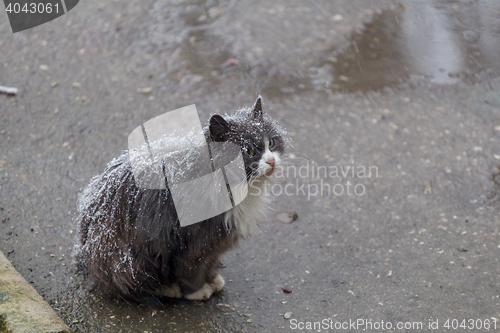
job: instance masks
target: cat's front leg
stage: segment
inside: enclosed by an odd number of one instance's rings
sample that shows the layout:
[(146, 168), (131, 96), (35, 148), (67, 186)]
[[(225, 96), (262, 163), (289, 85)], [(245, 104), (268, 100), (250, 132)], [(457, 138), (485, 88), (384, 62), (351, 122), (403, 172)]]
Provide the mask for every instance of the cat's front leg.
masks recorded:
[(218, 273), (210, 285), (215, 293), (216, 292), (220, 291), (224, 288), (225, 284), (225, 279), (224, 281), (223, 277), (219, 274)]
[(225, 284), (224, 280), (220, 274), (217, 274), (217, 275), (211, 283), (206, 283), (198, 290), (188, 295), (186, 295), (186, 298), (193, 301), (197, 300), (200, 301), (205, 301), (209, 299), (214, 292), (217, 292), (222, 290)]
[(182, 293), (180, 287), (177, 283), (174, 283), (174, 284), (166, 286), (162, 286), (161, 289), (157, 290), (156, 293), (162, 296), (173, 298), (180, 298), (182, 297)]
[(192, 301), (204, 301), (208, 300), (214, 291), (209, 283), (205, 283), (200, 289), (192, 293), (185, 296), (188, 299)]

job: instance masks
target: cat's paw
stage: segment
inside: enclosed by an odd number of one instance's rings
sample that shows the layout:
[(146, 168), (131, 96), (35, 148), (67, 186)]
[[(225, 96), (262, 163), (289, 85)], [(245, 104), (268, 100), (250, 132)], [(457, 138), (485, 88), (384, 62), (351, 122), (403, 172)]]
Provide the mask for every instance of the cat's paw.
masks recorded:
[(209, 299), (213, 292), (213, 290), (211, 284), (206, 283), (198, 290), (197, 291), (185, 296), (188, 299), (192, 301), (205, 301)]
[(179, 285), (176, 283), (173, 284), (168, 286), (164, 286), (158, 291), (157, 292), (158, 294), (166, 297), (175, 298), (181, 298), (182, 296), (181, 290)]
[(220, 274), (217, 274), (217, 275), (210, 285), (211, 285), (212, 288), (214, 292), (220, 291), (224, 288), (225, 284), (225, 280), (223, 278)]

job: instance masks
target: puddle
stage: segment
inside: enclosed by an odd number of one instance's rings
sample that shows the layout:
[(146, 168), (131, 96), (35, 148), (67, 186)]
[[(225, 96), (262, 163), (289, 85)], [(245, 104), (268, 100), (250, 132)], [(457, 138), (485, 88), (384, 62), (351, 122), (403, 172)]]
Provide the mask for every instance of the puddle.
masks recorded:
[[(186, 6), (181, 3), (155, 2), (149, 18), (139, 30), (129, 32), (133, 41), (125, 47), (127, 56), (139, 59), (132, 70), (153, 75), (165, 83), (164, 90), (204, 95), (225, 92), (232, 95), (242, 93), (264, 93), (268, 96), (299, 94), (314, 90), (332, 92), (365, 92), (417, 82), (431, 82), (439, 84), (473, 83), (487, 81), (500, 73), (500, 0), (460, 1), (441, 0), (411, 1), (370, 15), (361, 32), (353, 34), (344, 48), (334, 45), (322, 44), (321, 40), (328, 40), (329, 29), (337, 29), (334, 23), (323, 24), (320, 37), (307, 47), (301, 45), (309, 35), (281, 27), (282, 23), (265, 19), (268, 35), (259, 39), (247, 38), (253, 35), (261, 35), (262, 31), (252, 27), (247, 30), (242, 14), (249, 5), (239, 2), (230, 4), (216, 1), (193, 0)], [(288, 21), (297, 18), (284, 16)], [(163, 59), (159, 63), (150, 59)], [(281, 42), (286, 49), (278, 47)]]
[(469, 84), (487, 80), (498, 75), (500, 70), (500, 12), (500, 2), (487, 0), (470, 3), (462, 3), (458, 1), (424, 1), (400, 6), (393, 10), (385, 10), (375, 15), (373, 21), (365, 26), (363, 33), (353, 35), (350, 47), (345, 50), (333, 50), (329, 62), (333, 68), (334, 80), (332, 89), (350, 92), (376, 90), (389, 86), (397, 86), (409, 80), (422, 78), (438, 84), (453, 84), (461, 81)]
[[(366, 24), (363, 32), (352, 35), (350, 46), (342, 50), (330, 48), (331, 55), (312, 55), (318, 65), (293, 71), (284, 71), (271, 67), (250, 64), (235, 59), (245, 58), (231, 51), (231, 45), (220, 38), (203, 30), (191, 31), (188, 44), (183, 45), (179, 56), (190, 65), (186, 67), (196, 76), (191, 81), (199, 84), (202, 80), (214, 90), (240, 90), (252, 87), (272, 95), (294, 94), (312, 90), (325, 90), (347, 92), (379, 90), (385, 87), (397, 87), (406, 82), (422, 80), (440, 84), (452, 84), (463, 82), (470, 84), (487, 80), (498, 75), (500, 70), (500, 20), (500, 2), (486, 0), (472, 3), (463, 3), (456, 1), (428, 1), (396, 6), (373, 15), (373, 20)], [(189, 82), (190, 76), (182, 73), (183, 83)], [(199, 18), (191, 21), (193, 25), (199, 23)]]
[(498, 206), (500, 202), (500, 166), (496, 166), (497, 171), (492, 173), (489, 177), (488, 177), (491, 182), (492, 186), (492, 189), (487, 196), (487, 201), (490, 205), (499, 207)]

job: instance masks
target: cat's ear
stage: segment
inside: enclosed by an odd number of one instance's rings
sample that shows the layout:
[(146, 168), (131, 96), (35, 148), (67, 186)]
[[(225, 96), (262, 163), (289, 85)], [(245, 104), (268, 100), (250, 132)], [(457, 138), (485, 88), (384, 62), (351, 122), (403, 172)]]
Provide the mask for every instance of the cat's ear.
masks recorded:
[(209, 128), (210, 132), (210, 135), (213, 141), (218, 142), (223, 142), (228, 140), (231, 132), (231, 129), (228, 123), (226, 122), (222, 116), (218, 115), (213, 115), (210, 120)]
[(261, 118), (263, 114), (262, 107), (262, 97), (259, 95), (252, 109), (252, 114), (254, 118)]

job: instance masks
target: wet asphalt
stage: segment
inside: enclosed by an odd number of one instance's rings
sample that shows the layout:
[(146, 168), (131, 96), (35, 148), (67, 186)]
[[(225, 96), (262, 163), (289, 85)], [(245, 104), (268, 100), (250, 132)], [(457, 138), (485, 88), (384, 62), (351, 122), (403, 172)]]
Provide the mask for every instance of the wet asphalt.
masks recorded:
[[(474, 319), (473, 327), (462, 331), (486, 332), (474, 325), (496, 322), (500, 331), (500, 224), (498, 219), (500, 204), (500, 3), (494, 0), (462, 1), (183, 1), (87, 1), (53, 22), (13, 35), (2, 7), (0, 15), (0, 85), (20, 88), (17, 96), (0, 95), (0, 249), (75, 332), (269, 332), (292, 331), (296, 324), (332, 320), (332, 325), (362, 319), (373, 322), (422, 323), (422, 330), (388, 328), (386, 332), (445, 331), (445, 321)], [(292, 167), (308, 166), (309, 172), (292, 174), (279, 182), (293, 195), (277, 194), (272, 211), (259, 234), (242, 242), (238, 248), (223, 256), (225, 290), (205, 302), (154, 300), (144, 304), (108, 300), (88, 289), (71, 256), (76, 239), (76, 201), (79, 190), (111, 160), (127, 148), (127, 135), (143, 121), (176, 108), (195, 103), (205, 122), (212, 112), (224, 113), (252, 103), (259, 93), (264, 97), (264, 108), (286, 126), (294, 142), (288, 160)], [(298, 220), (282, 224), (275, 216), (284, 212), (297, 212)], [(329, 174), (311, 174), (324, 166)], [(363, 331), (364, 325), (346, 331)], [(429, 326), (438, 320), (439, 329)]]

